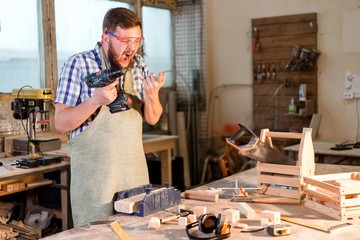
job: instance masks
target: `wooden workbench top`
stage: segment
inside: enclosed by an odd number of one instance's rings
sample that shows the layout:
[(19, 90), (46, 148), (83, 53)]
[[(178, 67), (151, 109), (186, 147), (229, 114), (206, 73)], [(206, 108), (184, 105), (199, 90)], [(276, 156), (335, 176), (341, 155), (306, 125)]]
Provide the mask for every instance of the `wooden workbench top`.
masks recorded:
[[(332, 147), (335, 147), (335, 144), (339, 144), (341, 142), (331, 141), (325, 141), (315, 140), (317, 141), (313, 141), (314, 153), (316, 154), (334, 156), (342, 156), (360, 158), (360, 148), (354, 148), (347, 150), (331, 150)], [(299, 144), (295, 144), (295, 145), (288, 146), (284, 148), (285, 151), (294, 152), (298, 152), (299, 150)]]
[[(144, 217), (140, 217), (122, 214), (117, 214), (106, 219), (111, 220), (117, 220), (132, 239), (150, 239), (159, 240), (188, 239), (184, 226), (178, 226), (177, 221), (162, 224), (160, 230), (148, 230), (147, 223), (151, 217), (157, 217), (161, 218), (171, 215), (170, 211), (176, 209), (174, 208)], [(343, 223), (306, 207), (302, 204), (255, 204), (251, 203), (250, 206), (255, 210), (271, 210), (280, 211), (282, 215), (301, 219), (309, 223), (325, 227), (329, 227)], [(292, 227), (292, 235), (280, 237), (282, 240), (297, 239), (335, 240), (342, 239), (350, 240), (353, 239), (359, 239), (360, 233), (360, 220), (347, 221), (357, 225), (350, 230), (335, 234), (331, 234), (289, 223)], [(108, 224), (101, 224), (74, 228), (45, 238), (46, 240), (79, 239), (119, 239)], [(236, 181), (240, 187), (251, 187), (256, 185), (256, 168), (251, 169), (199, 187), (196, 189), (207, 189), (211, 187), (217, 188), (222, 187), (233, 187)], [(230, 201), (229, 199), (221, 199), (217, 202), (208, 202), (186, 199), (182, 199), (182, 203), (186, 208), (190, 210), (196, 206), (207, 206), (207, 212), (212, 213), (216, 215), (229, 208), (233, 208), (238, 209), (239, 203)], [(316, 174), (323, 174), (330, 173), (360, 171), (360, 166), (329, 165), (327, 164), (316, 164)], [(244, 240), (257, 239), (272, 239), (273, 237), (267, 234), (265, 230), (252, 233), (243, 233), (238, 229), (232, 227), (230, 239), (240, 239)], [(245, 223), (254, 228), (260, 228), (259, 220), (248, 220), (242, 217), (239, 223)], [(198, 227), (192, 230), (198, 231)]]

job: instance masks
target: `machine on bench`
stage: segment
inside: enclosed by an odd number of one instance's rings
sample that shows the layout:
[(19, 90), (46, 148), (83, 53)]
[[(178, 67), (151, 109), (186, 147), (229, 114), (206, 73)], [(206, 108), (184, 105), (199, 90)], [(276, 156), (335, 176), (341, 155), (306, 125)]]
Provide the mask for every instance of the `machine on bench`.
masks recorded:
[[(19, 140), (17, 145), (19, 148), (23, 145), (23, 141), (26, 141), (28, 155), (20, 160), (16, 162), (17, 167), (24, 168), (31, 168), (61, 162), (61, 157), (54, 155), (44, 155), (40, 149), (38, 144), (49, 144), (56, 145), (60, 144), (60, 140), (57, 138), (36, 138), (36, 123), (41, 124), (41, 130), (45, 132), (48, 130), (49, 124), (49, 120), (50, 102), (53, 98), (53, 90), (49, 88), (39, 89), (23, 89), (24, 87), (20, 89), (12, 89), (12, 96), (15, 98), (11, 105), (11, 109), (13, 112), (13, 118), (20, 120), (27, 120), (27, 128), (24, 127), (27, 133), (27, 139)], [(40, 113), (40, 119), (37, 121), (36, 115)]]

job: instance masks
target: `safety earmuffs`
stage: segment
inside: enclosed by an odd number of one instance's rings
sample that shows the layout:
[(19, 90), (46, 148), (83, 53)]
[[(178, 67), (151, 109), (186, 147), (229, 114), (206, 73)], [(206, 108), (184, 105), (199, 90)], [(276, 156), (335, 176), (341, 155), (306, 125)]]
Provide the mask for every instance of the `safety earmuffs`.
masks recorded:
[[(190, 239), (195, 239), (216, 240), (228, 238), (230, 235), (230, 227), (231, 227), (228, 223), (227, 218), (221, 214), (219, 214), (217, 218), (215, 215), (210, 213), (210, 214), (201, 214), (197, 222), (191, 223), (186, 226), (186, 230), (187, 234)], [(200, 232), (207, 233), (207, 234), (211, 233), (215, 231), (215, 236), (207, 237), (197, 237), (193, 235), (188, 230), (196, 226), (198, 226)], [(229, 229), (229, 231), (226, 230)]]

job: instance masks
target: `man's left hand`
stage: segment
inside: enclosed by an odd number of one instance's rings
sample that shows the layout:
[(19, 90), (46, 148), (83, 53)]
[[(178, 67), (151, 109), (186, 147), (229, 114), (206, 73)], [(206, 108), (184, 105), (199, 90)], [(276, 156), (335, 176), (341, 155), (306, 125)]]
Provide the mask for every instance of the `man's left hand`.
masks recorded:
[(145, 95), (149, 97), (158, 96), (158, 93), (161, 87), (164, 85), (165, 81), (165, 74), (164, 72), (160, 72), (157, 78), (156, 75), (152, 73), (148, 76), (147, 77), (144, 82), (144, 89)]

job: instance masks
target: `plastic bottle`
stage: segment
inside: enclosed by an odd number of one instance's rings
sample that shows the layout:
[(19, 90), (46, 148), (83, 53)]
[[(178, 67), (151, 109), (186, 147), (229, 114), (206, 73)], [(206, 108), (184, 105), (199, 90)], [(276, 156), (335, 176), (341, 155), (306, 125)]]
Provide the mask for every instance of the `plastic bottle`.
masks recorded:
[(292, 97), (288, 108), (289, 112), (289, 114), (296, 114), (297, 108), (294, 101), (294, 98)]
[(301, 85), (299, 88), (298, 99), (301, 101), (303, 98), (303, 93)]

